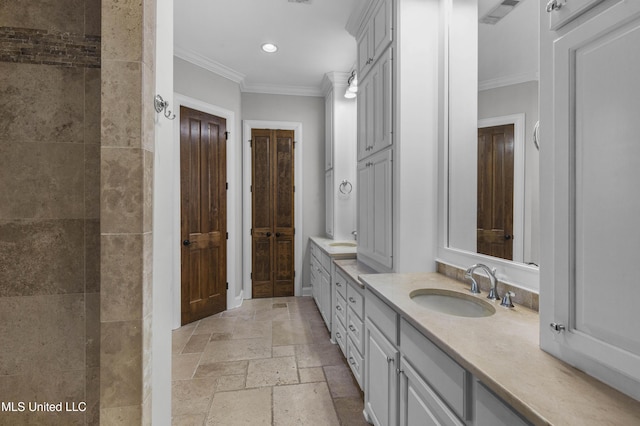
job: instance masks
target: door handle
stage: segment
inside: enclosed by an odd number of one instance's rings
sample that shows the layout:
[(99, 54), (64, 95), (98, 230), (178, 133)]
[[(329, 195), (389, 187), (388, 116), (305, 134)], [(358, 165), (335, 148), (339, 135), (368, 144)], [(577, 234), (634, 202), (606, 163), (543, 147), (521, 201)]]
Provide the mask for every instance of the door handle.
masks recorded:
[(267, 232), (266, 235), (268, 237), (269, 237), (273, 234), (271, 232)]
[(187, 240), (183, 240), (183, 242), (182, 242), (184, 246), (189, 246), (193, 243), (190, 240), (186, 239)]
[(278, 232), (275, 233), (276, 237), (278, 237), (282, 236), (282, 233)]
[(512, 235), (506, 234), (505, 236), (504, 234), (504, 239), (506, 240), (510, 240), (512, 237)]

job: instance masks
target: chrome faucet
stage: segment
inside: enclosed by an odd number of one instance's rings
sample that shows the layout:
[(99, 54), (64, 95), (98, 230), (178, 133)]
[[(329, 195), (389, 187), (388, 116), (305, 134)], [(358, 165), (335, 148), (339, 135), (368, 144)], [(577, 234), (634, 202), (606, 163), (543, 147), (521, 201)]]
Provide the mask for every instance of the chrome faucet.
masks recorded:
[(466, 270), (465, 278), (471, 278), (471, 287), (470, 291), (477, 294), (480, 293), (477, 283), (473, 277), (474, 271), (479, 268), (484, 270), (487, 274), (489, 278), (490, 282), (490, 289), (489, 293), (487, 297), (492, 300), (500, 300), (496, 290), (497, 280), (495, 274), (497, 269), (490, 269), (487, 265), (483, 264), (474, 264)]

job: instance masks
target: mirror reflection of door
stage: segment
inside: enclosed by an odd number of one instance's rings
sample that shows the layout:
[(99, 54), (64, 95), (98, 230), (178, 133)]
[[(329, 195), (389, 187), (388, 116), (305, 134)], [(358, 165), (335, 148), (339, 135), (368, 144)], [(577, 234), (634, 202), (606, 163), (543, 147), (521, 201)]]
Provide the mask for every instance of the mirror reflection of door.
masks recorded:
[(251, 191), (252, 195), (252, 297), (256, 298), (294, 296), (294, 232), (294, 130), (251, 129), (252, 177)]
[(514, 145), (514, 124), (478, 128), (477, 207), (477, 249), (478, 253), (510, 260), (513, 260), (513, 219)]

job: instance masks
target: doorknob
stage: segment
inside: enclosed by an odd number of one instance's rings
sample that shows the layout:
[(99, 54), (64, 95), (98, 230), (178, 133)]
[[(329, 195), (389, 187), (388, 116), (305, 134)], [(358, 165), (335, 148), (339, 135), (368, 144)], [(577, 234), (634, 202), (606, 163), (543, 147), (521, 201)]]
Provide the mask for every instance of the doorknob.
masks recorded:
[(192, 244), (192, 242), (190, 240), (186, 239), (187, 240), (183, 240), (183, 244), (184, 246), (188, 246)]
[(269, 237), (273, 234), (271, 232), (267, 232), (266, 235), (268, 237)]
[(276, 232), (276, 237), (278, 237), (282, 236), (282, 233), (278, 232)]
[(511, 235), (507, 234), (505, 236), (504, 234), (504, 238), (505, 240), (509, 240), (513, 237)]

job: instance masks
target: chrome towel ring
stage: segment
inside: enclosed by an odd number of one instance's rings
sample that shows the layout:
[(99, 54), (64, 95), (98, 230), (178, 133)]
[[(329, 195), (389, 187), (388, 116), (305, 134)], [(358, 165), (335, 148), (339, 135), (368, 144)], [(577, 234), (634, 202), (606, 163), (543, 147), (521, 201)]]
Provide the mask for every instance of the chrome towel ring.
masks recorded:
[(339, 186), (339, 190), (341, 193), (346, 195), (351, 193), (353, 189), (353, 186), (347, 179), (343, 180)]

